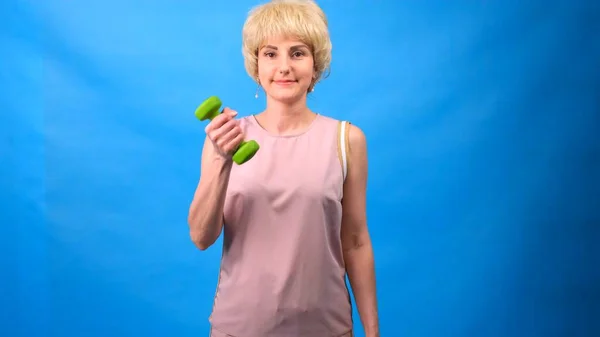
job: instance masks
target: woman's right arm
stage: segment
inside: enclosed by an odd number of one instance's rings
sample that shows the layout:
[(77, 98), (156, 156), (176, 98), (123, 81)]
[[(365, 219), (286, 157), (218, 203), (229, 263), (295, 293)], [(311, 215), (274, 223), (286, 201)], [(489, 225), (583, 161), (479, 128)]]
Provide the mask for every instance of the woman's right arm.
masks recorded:
[(223, 212), (226, 193), (232, 166), (231, 153), (244, 138), (238, 122), (233, 119), (237, 113), (226, 108), (223, 113), (215, 118), (206, 128), (207, 135), (204, 142), (202, 153), (200, 178), (189, 209), (188, 220), (190, 237), (194, 244), (201, 250), (207, 250), (218, 238), (223, 228)]
[(223, 224), (223, 209), (232, 162), (216, 154), (208, 137), (205, 141), (203, 149), (200, 178), (189, 210), (188, 220), (191, 239), (200, 250), (204, 250), (211, 246), (217, 239), (221, 232)]

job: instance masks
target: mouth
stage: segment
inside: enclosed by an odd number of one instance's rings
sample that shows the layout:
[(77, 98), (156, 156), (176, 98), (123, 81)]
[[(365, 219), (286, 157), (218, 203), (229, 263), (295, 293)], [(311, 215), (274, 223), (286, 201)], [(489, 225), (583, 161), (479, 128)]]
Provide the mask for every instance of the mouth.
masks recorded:
[(275, 84), (282, 85), (289, 85), (294, 83), (297, 81), (289, 80), (277, 80), (273, 81)]

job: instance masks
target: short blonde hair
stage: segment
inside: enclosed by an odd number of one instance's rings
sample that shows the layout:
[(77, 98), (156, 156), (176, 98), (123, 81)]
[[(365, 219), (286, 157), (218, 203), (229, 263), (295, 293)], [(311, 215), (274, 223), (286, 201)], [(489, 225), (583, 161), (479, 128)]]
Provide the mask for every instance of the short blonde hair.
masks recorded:
[(258, 51), (268, 38), (276, 36), (284, 36), (297, 38), (310, 47), (314, 60), (315, 78), (309, 90), (322, 78), (327, 76), (330, 69), (332, 45), (330, 39), (328, 28), (328, 23), (325, 13), (313, 0), (271, 0), (270, 2), (255, 7), (250, 11), (242, 30), (242, 51), (244, 58), (245, 68), (248, 74), (253, 80), (258, 81)]

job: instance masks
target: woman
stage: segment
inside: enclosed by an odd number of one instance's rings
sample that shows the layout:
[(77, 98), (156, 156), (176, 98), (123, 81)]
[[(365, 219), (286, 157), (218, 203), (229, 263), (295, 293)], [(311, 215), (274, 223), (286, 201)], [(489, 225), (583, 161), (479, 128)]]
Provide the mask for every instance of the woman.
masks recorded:
[[(365, 198), (367, 174), (366, 138), (359, 128), (311, 111), (307, 106), (307, 96), (329, 67), (331, 50), (326, 16), (313, 1), (271, 1), (251, 11), (243, 29), (243, 52), (247, 72), (266, 93), (266, 108), (261, 113), (235, 120), (236, 112), (227, 108), (207, 125), (201, 165), (201, 175), (189, 212), (190, 237), (197, 247), (203, 251), (211, 246), (224, 230), (223, 253), (218, 285), (211, 317), (211, 336), (260, 337), (341, 337), (352, 336), (352, 314), (350, 296), (344, 279), (347, 272), (367, 337), (379, 336), (376, 299), (373, 254), (366, 222)], [(242, 165), (232, 164), (232, 152), (244, 138), (255, 139), (262, 147), (253, 158)]]

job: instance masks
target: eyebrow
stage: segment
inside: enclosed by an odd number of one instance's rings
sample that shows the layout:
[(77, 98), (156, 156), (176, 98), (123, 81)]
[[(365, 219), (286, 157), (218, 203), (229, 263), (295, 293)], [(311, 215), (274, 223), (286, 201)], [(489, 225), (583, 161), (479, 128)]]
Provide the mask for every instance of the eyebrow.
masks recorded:
[[(291, 49), (299, 49), (304, 48), (308, 49), (308, 46), (301, 44), (299, 45), (295, 45), (290, 48)], [(262, 49), (267, 48), (277, 50), (279, 49), (275, 46), (269, 45), (264, 45)]]

